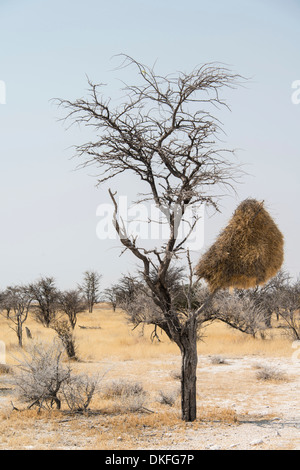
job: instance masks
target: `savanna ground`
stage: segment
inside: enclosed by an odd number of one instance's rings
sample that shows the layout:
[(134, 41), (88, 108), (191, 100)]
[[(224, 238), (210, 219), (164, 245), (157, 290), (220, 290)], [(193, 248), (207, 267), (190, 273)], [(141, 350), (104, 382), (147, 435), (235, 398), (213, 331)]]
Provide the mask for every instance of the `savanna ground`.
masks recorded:
[[(5, 374), (5, 368), (0, 369), (0, 449), (68, 450), (77, 449), (135, 450), (148, 449), (171, 450), (235, 449), (240, 450), (300, 450), (300, 409), (299, 405), (300, 365), (300, 347), (282, 334), (282, 329), (273, 328), (267, 332), (265, 339), (255, 339), (216, 322), (207, 327), (198, 346), (199, 359), (197, 376), (198, 418), (192, 423), (182, 422), (180, 416), (179, 378), (181, 361), (179, 350), (162, 334), (159, 342), (150, 342), (151, 328), (131, 330), (121, 310), (114, 311), (106, 304), (99, 304), (92, 314), (84, 313), (79, 315), (75, 333), (79, 361), (72, 363), (72, 371), (90, 374), (100, 373), (100, 390), (91, 403), (89, 411), (85, 413), (71, 413), (68, 409), (56, 410), (29, 410), (15, 397), (12, 382), (12, 374), (16, 373), (16, 357), (20, 356), (16, 334), (9, 327), (6, 319), (0, 316), (0, 340), (6, 343), (6, 361), (11, 372)], [(54, 330), (45, 328), (29, 317), (26, 323), (35, 340), (51, 342), (55, 335)], [(120, 383), (139, 383), (145, 393), (129, 398), (112, 393)], [(25, 350), (30, 340), (25, 338)]]

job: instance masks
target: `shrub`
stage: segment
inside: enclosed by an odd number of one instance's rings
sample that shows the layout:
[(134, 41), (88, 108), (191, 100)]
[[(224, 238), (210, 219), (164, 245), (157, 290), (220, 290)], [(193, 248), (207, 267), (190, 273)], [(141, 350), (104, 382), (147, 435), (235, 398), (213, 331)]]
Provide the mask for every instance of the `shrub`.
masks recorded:
[(133, 382), (122, 380), (113, 381), (105, 387), (103, 394), (104, 398), (108, 398), (115, 400), (117, 409), (121, 411), (129, 411), (133, 412), (138, 411), (144, 408), (146, 397), (146, 393), (143, 388), (141, 384), (137, 382)]
[(104, 392), (104, 396), (107, 398), (122, 396), (127, 396), (140, 395), (145, 393), (141, 384), (137, 382), (133, 382), (127, 381), (121, 379), (119, 380), (113, 381), (106, 385)]
[(228, 364), (228, 361), (224, 358), (220, 356), (216, 355), (218, 356), (212, 356), (210, 359), (211, 363), (214, 364)]
[(36, 406), (40, 409), (45, 406), (52, 407), (54, 402), (59, 410), (61, 407), (61, 399), (59, 395), (63, 383), (69, 380), (71, 372), (69, 367), (62, 364), (61, 358), (63, 353), (62, 346), (54, 341), (51, 345), (47, 345), (40, 343), (34, 343), (29, 349), (27, 355), (24, 354), (24, 358), (19, 365), (20, 371), (15, 377), (14, 382), (19, 399), (28, 403), (28, 408)]
[(264, 366), (260, 368), (256, 374), (256, 378), (259, 380), (264, 381), (273, 381), (278, 382), (287, 380), (286, 379), (286, 375), (282, 372), (274, 368), (268, 366)]
[(87, 411), (88, 408), (93, 397), (97, 390), (98, 381), (98, 377), (85, 375), (86, 374), (81, 374), (74, 376), (70, 376), (69, 379), (64, 382), (62, 388), (62, 393), (65, 400), (70, 410), (78, 412)]
[(36, 407), (40, 410), (42, 408), (52, 408), (54, 403), (59, 410), (63, 400), (71, 411), (85, 411), (87, 410), (94, 395), (97, 390), (98, 378), (81, 375), (73, 375), (71, 369), (70, 364), (64, 364), (62, 360), (63, 354), (63, 345), (55, 341), (51, 345), (46, 345), (41, 343), (32, 345), (23, 359), (19, 361), (19, 373), (15, 375), (14, 383), (18, 397), (24, 402), (28, 404), (28, 408)]
[(177, 390), (170, 391), (166, 391), (160, 390), (159, 393), (158, 402), (161, 404), (170, 406), (171, 407), (175, 405), (176, 400), (180, 394), (180, 390), (179, 389)]

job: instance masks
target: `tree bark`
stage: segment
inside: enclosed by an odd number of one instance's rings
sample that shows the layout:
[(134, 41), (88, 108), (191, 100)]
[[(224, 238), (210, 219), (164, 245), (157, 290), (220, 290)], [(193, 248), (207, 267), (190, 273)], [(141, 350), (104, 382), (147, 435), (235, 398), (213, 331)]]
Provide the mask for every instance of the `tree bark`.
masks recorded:
[(23, 346), (23, 338), (22, 323), (20, 318), (18, 318), (17, 321), (17, 333), (19, 346), (22, 348)]
[(188, 322), (181, 335), (181, 348), (182, 362), (181, 385), (181, 397), (182, 419), (185, 421), (194, 421), (197, 416), (196, 391), (196, 374), (198, 358), (197, 351), (197, 331), (195, 318), (191, 318)]

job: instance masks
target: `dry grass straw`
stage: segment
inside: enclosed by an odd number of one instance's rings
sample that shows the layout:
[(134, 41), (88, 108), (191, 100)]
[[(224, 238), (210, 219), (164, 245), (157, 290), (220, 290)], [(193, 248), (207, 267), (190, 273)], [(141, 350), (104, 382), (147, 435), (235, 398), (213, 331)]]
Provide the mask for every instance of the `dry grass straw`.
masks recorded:
[(211, 291), (232, 287), (237, 288), (251, 288), (265, 283), (278, 272), (283, 262), (283, 236), (273, 220), (263, 206), (263, 202), (259, 202), (253, 199), (245, 199), (237, 208), (225, 229), (221, 232), (216, 241), (203, 256), (200, 260), (195, 271), (197, 276), (206, 280)]
[(258, 370), (256, 374), (256, 378), (261, 381), (268, 382), (276, 382), (274, 383), (282, 382), (286, 382), (289, 380), (288, 379), (287, 375), (283, 372), (273, 367), (267, 366), (260, 366), (262, 367), (257, 366)]

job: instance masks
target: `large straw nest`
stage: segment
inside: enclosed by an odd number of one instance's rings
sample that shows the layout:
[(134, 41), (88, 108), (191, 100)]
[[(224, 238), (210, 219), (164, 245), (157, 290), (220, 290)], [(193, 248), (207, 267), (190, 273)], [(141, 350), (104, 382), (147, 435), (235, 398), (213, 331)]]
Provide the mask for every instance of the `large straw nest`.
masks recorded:
[(225, 229), (221, 232), (216, 241), (203, 256), (196, 267), (195, 272), (198, 278), (202, 278), (206, 280), (211, 291), (232, 287), (237, 288), (252, 288), (258, 285), (266, 283), (271, 277), (275, 276), (282, 264), (284, 255), (283, 248), (284, 243), (283, 236), (273, 220), (263, 206), (263, 202), (259, 202), (253, 199), (245, 199), (237, 208)]

